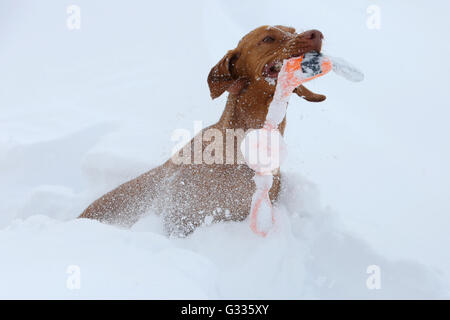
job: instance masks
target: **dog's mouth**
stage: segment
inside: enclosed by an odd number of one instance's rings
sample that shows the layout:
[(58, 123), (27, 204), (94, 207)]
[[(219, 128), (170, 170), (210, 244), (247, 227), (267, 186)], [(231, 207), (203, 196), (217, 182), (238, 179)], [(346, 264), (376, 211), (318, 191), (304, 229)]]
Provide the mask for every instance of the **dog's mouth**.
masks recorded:
[(282, 67), (282, 62), (277, 60), (265, 65), (263, 69), (262, 74), (265, 78), (276, 79)]
[[(278, 75), (281, 70), (283, 63), (281, 59), (277, 59), (273, 61), (266, 64), (265, 65), (262, 71), (262, 75), (267, 82), (275, 87)], [(315, 102), (320, 102), (326, 99), (326, 96), (314, 93), (309, 90), (302, 85), (301, 85), (297, 89), (296, 93), (301, 97), (308, 101)], [(289, 57), (292, 58), (301, 56), (300, 54), (296, 54)]]
[[(277, 59), (265, 65), (262, 72), (263, 77), (271, 79), (277, 79), (278, 75), (281, 70), (283, 63), (283, 62)], [(291, 58), (298, 57), (301, 55), (299, 54), (295, 54), (290, 57)]]

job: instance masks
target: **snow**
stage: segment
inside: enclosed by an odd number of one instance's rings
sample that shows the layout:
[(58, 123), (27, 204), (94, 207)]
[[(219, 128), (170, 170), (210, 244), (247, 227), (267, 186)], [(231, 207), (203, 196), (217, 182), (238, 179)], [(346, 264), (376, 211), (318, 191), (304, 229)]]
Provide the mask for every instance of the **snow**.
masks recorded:
[[(81, 30), (66, 29), (66, 4), (10, 0), (0, 2), (0, 36), (2, 40), (0, 94), (0, 298), (340, 298), (449, 298), (450, 250), (448, 192), (450, 188), (449, 112), (447, 96), (449, 61), (440, 59), (438, 65), (431, 61), (430, 46), (440, 57), (449, 55), (450, 47), (438, 30), (448, 30), (450, 22), (445, 17), (450, 5), (443, 2), (422, 4), (403, 1), (380, 3), (382, 19), (381, 30), (369, 30), (366, 25), (366, 9), (373, 1), (350, 1), (344, 6), (334, 1), (304, 2), (299, 6), (298, 1), (228, 2), (217, 1), (145, 3), (141, 1), (76, 1), (81, 9)], [(324, 52), (342, 57), (364, 71), (366, 78), (362, 83), (350, 83), (332, 74), (308, 83), (307, 88), (327, 95), (327, 101), (316, 105), (294, 97), (290, 100), (286, 133), (288, 156), (282, 167), (284, 185), (277, 211), (276, 228), (264, 239), (251, 232), (248, 221), (216, 224), (207, 223), (186, 239), (164, 237), (160, 219), (150, 213), (129, 230), (92, 221), (74, 219), (90, 202), (113, 187), (165, 161), (172, 153), (171, 133), (178, 128), (192, 129), (195, 120), (203, 120), (205, 126), (216, 122), (224, 108), (225, 96), (211, 102), (205, 78), (211, 68), (248, 30), (263, 24), (283, 24), (295, 26), (298, 30), (316, 28), (325, 34)], [(366, 284), (375, 265), (381, 272), (381, 289), (370, 290)], [(79, 289), (67, 285), (79, 270)], [(277, 10), (288, 6), (299, 10)]]
[[(36, 213), (25, 219), (16, 220), (0, 232), (0, 251), (3, 256), (0, 298), (151, 298), (155, 299), (174, 298), (287, 298), (428, 298), (439, 297), (444, 293), (436, 275), (431, 270), (413, 262), (392, 262), (375, 253), (364, 241), (343, 230), (333, 213), (320, 208), (317, 202), (317, 190), (312, 185), (292, 172), (287, 180), (286, 191), (277, 212), (277, 227), (266, 239), (253, 234), (246, 223), (225, 223), (202, 227), (186, 239), (168, 238), (163, 234), (161, 222), (157, 216), (150, 215), (139, 221), (130, 231), (88, 220), (69, 220), (65, 222)], [(374, 264), (380, 266), (386, 280), (382, 281), (382, 290), (368, 290), (365, 285), (367, 277), (366, 268)], [(71, 265), (80, 269), (80, 290), (70, 290), (66, 287), (67, 269)]]

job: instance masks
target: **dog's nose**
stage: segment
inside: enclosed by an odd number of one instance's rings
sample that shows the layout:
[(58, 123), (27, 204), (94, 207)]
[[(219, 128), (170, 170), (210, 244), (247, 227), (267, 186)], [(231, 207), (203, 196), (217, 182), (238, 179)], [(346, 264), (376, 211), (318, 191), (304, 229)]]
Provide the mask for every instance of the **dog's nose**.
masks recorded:
[(316, 30), (310, 30), (300, 34), (301, 38), (307, 41), (310, 45), (312, 50), (319, 52), (321, 51), (323, 35), (320, 31)]
[(323, 39), (323, 35), (320, 31), (316, 30), (310, 30), (303, 33), (304, 37), (309, 40), (321, 40)]

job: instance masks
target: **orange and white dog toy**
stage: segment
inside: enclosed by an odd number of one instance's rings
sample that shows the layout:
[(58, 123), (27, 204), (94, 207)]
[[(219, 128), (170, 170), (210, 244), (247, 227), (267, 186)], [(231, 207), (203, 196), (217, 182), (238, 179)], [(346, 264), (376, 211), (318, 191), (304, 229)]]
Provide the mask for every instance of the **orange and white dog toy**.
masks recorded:
[(250, 131), (241, 144), (241, 151), (247, 163), (255, 172), (254, 180), (256, 185), (256, 190), (252, 199), (250, 215), (250, 227), (257, 235), (266, 236), (275, 222), (274, 211), (269, 196), (273, 181), (273, 172), (278, 170), (286, 152), (284, 141), (278, 129), (279, 125), (285, 116), (289, 99), (295, 88), (306, 82), (326, 74), (332, 69), (337, 73), (353, 81), (360, 81), (364, 77), (358, 70), (340, 60), (334, 65), (329, 57), (311, 51), (303, 56), (284, 60), (282, 67), (278, 75), (274, 96), (269, 108), (263, 128)]

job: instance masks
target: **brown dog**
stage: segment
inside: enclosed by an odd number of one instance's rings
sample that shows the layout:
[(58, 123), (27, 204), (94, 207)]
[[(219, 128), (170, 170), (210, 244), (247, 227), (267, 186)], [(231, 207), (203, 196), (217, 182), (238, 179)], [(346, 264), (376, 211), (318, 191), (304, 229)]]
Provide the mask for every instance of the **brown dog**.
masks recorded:
[[(254, 172), (248, 166), (239, 162), (239, 134), (226, 139), (231, 129), (241, 129), (245, 131), (262, 127), (275, 90), (275, 82), (283, 60), (289, 58), (302, 55), (310, 51), (320, 52), (323, 38), (321, 32), (313, 30), (297, 34), (293, 28), (281, 26), (262, 26), (252, 31), (243, 38), (235, 49), (228, 52), (211, 71), (208, 77), (208, 83), (213, 100), (228, 90), (229, 94), (225, 110), (218, 122), (202, 131), (176, 155), (187, 154), (195, 157), (194, 150), (207, 151), (209, 143), (205, 141), (204, 133), (211, 129), (221, 131), (224, 150), (231, 150), (235, 156), (231, 160), (224, 154), (214, 154), (215, 158), (220, 160), (213, 163), (202, 161), (198, 163), (179, 163), (172, 158), (162, 165), (122, 185), (95, 201), (81, 214), (80, 218), (91, 218), (106, 222), (130, 226), (136, 222), (142, 214), (152, 210), (162, 215), (165, 230), (169, 235), (182, 236), (186, 235), (205, 222), (232, 221), (242, 221), (248, 216), (255, 185), (253, 180)], [(294, 92), (309, 101), (317, 102), (325, 100), (325, 96), (312, 93), (301, 85)], [(272, 203), (277, 199), (280, 189), (280, 174), (276, 171), (270, 195)], [(280, 125), (280, 133), (284, 133), (286, 117)]]

